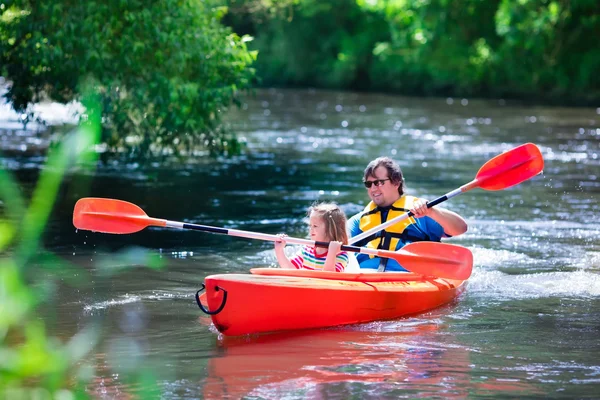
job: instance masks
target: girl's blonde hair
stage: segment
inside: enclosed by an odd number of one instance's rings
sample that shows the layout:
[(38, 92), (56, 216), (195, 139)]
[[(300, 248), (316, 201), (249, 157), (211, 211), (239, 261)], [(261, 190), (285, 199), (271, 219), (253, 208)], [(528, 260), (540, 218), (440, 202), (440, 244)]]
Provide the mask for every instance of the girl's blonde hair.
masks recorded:
[(338, 241), (344, 244), (348, 244), (348, 236), (346, 228), (346, 216), (336, 203), (330, 202), (323, 202), (319, 203), (314, 203), (308, 208), (307, 215), (309, 218), (313, 212), (324, 221), (325, 231), (329, 241)]

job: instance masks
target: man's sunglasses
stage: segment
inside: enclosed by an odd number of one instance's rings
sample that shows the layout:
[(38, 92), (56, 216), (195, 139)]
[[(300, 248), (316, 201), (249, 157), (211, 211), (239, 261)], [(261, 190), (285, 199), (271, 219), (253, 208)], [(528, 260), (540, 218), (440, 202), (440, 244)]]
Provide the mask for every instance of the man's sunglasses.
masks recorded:
[(373, 184), (377, 187), (384, 185), (385, 181), (391, 180), (388, 178), (385, 179), (380, 179), (372, 181), (363, 181), (365, 187), (370, 189)]

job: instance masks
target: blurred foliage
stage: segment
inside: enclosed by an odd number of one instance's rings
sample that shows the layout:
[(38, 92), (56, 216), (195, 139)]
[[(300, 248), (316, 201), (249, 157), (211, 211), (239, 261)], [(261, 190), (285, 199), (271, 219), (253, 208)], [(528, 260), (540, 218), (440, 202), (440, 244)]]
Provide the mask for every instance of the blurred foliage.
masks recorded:
[(600, 48), (597, 41), (600, 36), (600, 2), (593, 0), (518, 0), (299, 0), (295, 1), (245, 0), (227, 0), (230, 11), (225, 20), (236, 32), (256, 36), (250, 47), (259, 51), (256, 67), (262, 86), (312, 86), (343, 89), (374, 90), (416, 95), (481, 96), (503, 96), (570, 104), (596, 104), (600, 97)]
[(255, 71), (250, 67), (257, 55), (245, 46), (250, 37), (241, 37), (219, 22), (226, 9), (216, 1), (208, 0), (117, 1), (25, 0), (0, 0), (0, 70), (10, 83), (7, 98), (18, 111), (25, 111), (30, 103), (48, 99), (60, 102), (79, 100), (83, 90), (77, 85), (83, 80), (93, 80), (95, 90), (102, 98), (102, 141), (110, 152), (118, 151), (133, 155), (183, 153), (193, 151), (238, 152), (240, 143), (223, 126), (221, 116), (234, 103), (238, 102), (238, 93), (252, 87)]
[[(100, 137), (101, 102), (97, 96), (87, 95), (82, 99), (87, 111), (79, 127), (69, 133), (59, 145), (50, 149), (46, 165), (42, 169), (36, 186), (30, 199), (25, 199), (15, 178), (4, 169), (0, 169), (0, 399), (69, 399), (90, 397), (85, 387), (93, 376), (93, 368), (86, 359), (99, 341), (101, 328), (95, 319), (71, 337), (60, 339), (51, 335), (47, 330), (47, 311), (42, 313), (41, 308), (53, 309), (52, 303), (59, 285), (82, 285), (91, 281), (89, 271), (75, 267), (46, 250), (43, 245), (43, 234), (65, 177), (71, 168), (82, 169), (93, 167), (98, 155), (95, 149)], [(157, 398), (156, 386), (148, 367), (127, 371), (126, 377), (138, 385), (142, 398)], [(127, 266), (143, 264), (155, 268), (161, 266), (138, 248), (118, 256)], [(114, 268), (115, 263), (105, 260), (106, 266), (98, 271), (100, 277), (108, 277), (124, 268)]]

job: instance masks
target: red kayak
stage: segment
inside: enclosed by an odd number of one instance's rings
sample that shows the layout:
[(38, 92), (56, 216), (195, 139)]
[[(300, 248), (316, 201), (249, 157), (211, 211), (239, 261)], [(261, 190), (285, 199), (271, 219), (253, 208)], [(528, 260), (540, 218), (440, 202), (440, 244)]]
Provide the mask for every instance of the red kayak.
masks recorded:
[(466, 281), (429, 277), (418, 274), (398, 272), (370, 273), (345, 273), (302, 270), (288, 270), (276, 268), (251, 268), (251, 274), (219, 274), (206, 277), (204, 286), (196, 295), (197, 302), (203, 311), (211, 316), (213, 324), (223, 335), (234, 336), (255, 333), (306, 329), (393, 319), (424, 312), (451, 302), (465, 289)]

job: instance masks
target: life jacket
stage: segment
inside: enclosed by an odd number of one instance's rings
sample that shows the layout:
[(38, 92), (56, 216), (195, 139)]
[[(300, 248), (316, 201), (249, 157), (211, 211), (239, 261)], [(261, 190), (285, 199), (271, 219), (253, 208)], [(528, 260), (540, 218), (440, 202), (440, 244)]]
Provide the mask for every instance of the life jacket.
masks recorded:
[[(409, 217), (356, 243), (357, 246), (365, 246), (369, 248), (389, 250), (395, 251), (410, 242), (430, 240), (429, 235), (420, 228), (419, 224), (414, 217)], [(382, 222), (382, 208), (371, 202), (366, 206), (360, 218), (359, 228), (364, 232), (385, 222), (409, 212), (417, 198), (413, 196), (404, 195), (389, 207), (383, 208), (383, 210), (388, 210), (387, 217)]]

